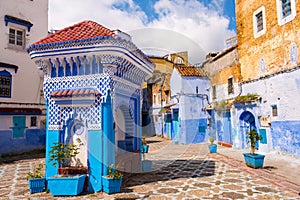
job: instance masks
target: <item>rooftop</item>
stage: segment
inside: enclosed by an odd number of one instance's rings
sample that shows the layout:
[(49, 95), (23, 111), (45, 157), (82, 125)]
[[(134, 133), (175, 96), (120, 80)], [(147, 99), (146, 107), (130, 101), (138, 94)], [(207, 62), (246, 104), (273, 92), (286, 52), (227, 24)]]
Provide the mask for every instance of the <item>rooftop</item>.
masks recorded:
[(117, 37), (117, 36), (114, 32), (107, 28), (97, 23), (92, 21), (87, 20), (76, 24), (55, 32), (40, 40), (34, 43), (34, 45), (45, 44), (53, 43), (58, 42), (74, 41), (78, 40), (94, 38), (99, 37), (111, 37), (109, 36)]
[(202, 77), (206, 76), (206, 75), (201, 68), (197, 67), (189, 66), (175, 66), (175, 67), (181, 76), (191, 76)]

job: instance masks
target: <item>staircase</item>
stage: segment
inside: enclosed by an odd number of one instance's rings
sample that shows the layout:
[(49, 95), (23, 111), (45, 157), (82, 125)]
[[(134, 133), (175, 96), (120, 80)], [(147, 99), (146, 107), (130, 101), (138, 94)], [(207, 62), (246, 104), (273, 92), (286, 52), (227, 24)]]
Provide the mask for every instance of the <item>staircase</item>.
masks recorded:
[(121, 112), (122, 110), (123, 116), (125, 127), (125, 134), (124, 141), (119, 141), (119, 145), (118, 146), (123, 149), (127, 151), (132, 152), (134, 149), (134, 120), (132, 116), (129, 111), (129, 109), (125, 106), (120, 106), (119, 110), (120, 108)]

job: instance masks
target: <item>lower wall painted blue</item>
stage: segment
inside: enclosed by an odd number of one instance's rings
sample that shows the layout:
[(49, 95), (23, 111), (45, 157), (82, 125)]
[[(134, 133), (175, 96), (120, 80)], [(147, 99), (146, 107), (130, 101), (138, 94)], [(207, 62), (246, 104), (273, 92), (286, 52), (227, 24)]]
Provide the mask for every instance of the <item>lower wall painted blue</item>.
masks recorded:
[(271, 126), (271, 131), (273, 147), (274, 149), (279, 150), (285, 153), (294, 155), (298, 158), (300, 158), (300, 121), (272, 121)]
[(47, 179), (52, 176), (57, 175), (58, 171), (58, 165), (54, 166), (51, 164), (53, 164), (53, 160), (52, 162), (49, 162), (50, 156), (51, 156), (49, 152), (51, 149), (53, 145), (53, 143), (58, 142), (59, 142), (59, 139), (60, 135), (59, 130), (49, 130), (47, 131), (46, 146), (46, 167), (45, 165), (46, 171), (45, 175), (46, 179)]
[(103, 139), (103, 132), (100, 130), (90, 130), (89, 132), (89, 136), (88, 145), (89, 143), (88, 149), (89, 147), (88, 153), (88, 157), (89, 177), (89, 186), (88, 190), (91, 192), (98, 192), (102, 190), (102, 183), (103, 167)]
[(207, 125), (207, 118), (203, 118), (199, 119), (196, 119), (182, 120), (181, 123), (179, 139), (179, 143), (190, 144), (197, 143), (201, 143), (205, 141)]
[(46, 135), (45, 130), (41, 129), (26, 129), (25, 132), (25, 137), (23, 138), (12, 139), (12, 131), (10, 130), (6, 130), (0, 131), (1, 138), (0, 143), (0, 155), (3, 154), (14, 153), (18, 153), (30, 151), (37, 149), (40, 149), (45, 148), (45, 141)]

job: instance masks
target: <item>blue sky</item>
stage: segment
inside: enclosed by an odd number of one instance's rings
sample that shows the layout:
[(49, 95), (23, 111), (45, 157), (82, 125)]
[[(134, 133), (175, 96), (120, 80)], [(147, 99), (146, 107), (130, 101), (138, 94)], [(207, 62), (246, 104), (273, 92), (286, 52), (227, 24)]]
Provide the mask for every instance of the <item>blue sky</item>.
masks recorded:
[(235, 15), (234, 4), (235, 0), (108, 0), (71, 0), (49, 0), (49, 29), (53, 29), (58, 30), (74, 24), (84, 20), (92, 20), (112, 30), (118, 29), (130, 34), (134, 43), (148, 55), (155, 55), (162, 56), (171, 53), (183, 51), (188, 51), (189, 55), (190, 63), (198, 63), (202, 61), (207, 53), (211, 52), (222, 51), (226, 47), (225, 40), (236, 35), (235, 26)]
[[(216, 10), (220, 10), (220, 14), (228, 18), (230, 21), (228, 28), (232, 30), (236, 31), (235, 12), (235, 0), (216, 1), (210, 0), (197, 0), (200, 2), (205, 3), (203, 4), (209, 8)], [(159, 17), (158, 13), (155, 11), (154, 7), (155, 3), (159, 0), (133, 0), (146, 14), (148, 18), (147, 22), (149, 22)], [(126, 10), (126, 6), (125, 6), (121, 4), (115, 4), (114, 6), (119, 9), (124, 10)], [(128, 3), (127, 5), (127, 10), (128, 8)]]

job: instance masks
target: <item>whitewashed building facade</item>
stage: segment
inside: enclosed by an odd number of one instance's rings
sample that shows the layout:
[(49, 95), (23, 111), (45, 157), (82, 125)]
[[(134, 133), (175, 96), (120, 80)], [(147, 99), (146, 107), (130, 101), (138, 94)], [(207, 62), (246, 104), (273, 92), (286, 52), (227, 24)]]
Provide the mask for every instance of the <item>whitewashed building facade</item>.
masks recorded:
[(14, 0), (12, 1), (0, 0), (0, 132), (1, 136), (0, 147), (0, 154), (21, 152), (31, 150), (35, 148), (42, 148), (45, 142), (45, 134), (43, 130), (43, 112), (44, 104), (42, 91), (43, 75), (37, 68), (26, 52), (26, 46), (42, 37), (45, 37), (48, 33), (48, 0), (39, 1), (27, 0)]

